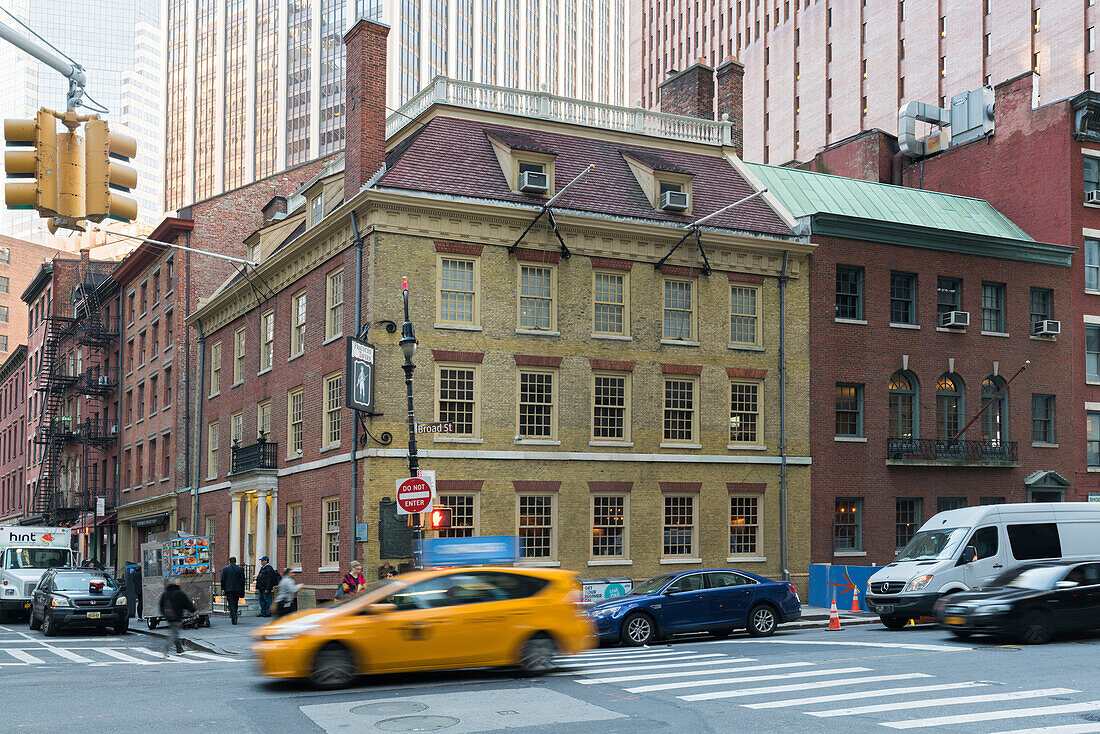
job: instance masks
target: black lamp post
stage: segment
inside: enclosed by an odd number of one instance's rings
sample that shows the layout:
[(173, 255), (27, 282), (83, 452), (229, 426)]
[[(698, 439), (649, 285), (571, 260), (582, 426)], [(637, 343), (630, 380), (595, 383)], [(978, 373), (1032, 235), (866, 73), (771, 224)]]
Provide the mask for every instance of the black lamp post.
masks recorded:
[[(418, 342), (414, 334), (414, 328), (409, 315), (409, 296), (407, 278), (403, 278), (404, 321), (402, 325), (402, 336), (399, 343), (404, 356), (404, 362), (402, 366), (405, 373), (407, 404), (407, 420), (409, 436), (408, 464), (410, 477), (416, 477), (419, 467), (416, 441), (413, 397), (412, 376), (415, 366), (412, 360), (415, 354)], [(412, 519), (415, 537), (418, 542), (421, 537), (420, 515), (416, 514)]]

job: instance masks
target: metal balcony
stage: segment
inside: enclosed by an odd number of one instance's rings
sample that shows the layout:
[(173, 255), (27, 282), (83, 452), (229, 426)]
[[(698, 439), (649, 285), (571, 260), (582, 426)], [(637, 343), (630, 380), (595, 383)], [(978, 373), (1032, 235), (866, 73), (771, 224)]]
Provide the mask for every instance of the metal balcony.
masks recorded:
[(232, 450), (232, 460), (231, 475), (257, 469), (276, 469), (278, 444), (268, 442), (261, 437), (256, 443), (248, 446), (241, 446), (233, 445)]
[(887, 443), (887, 465), (972, 466), (1019, 466), (1018, 451), (1018, 442), (994, 441), (985, 440), (979, 441), (962, 440), (956, 441), (929, 439), (901, 438), (888, 438)]

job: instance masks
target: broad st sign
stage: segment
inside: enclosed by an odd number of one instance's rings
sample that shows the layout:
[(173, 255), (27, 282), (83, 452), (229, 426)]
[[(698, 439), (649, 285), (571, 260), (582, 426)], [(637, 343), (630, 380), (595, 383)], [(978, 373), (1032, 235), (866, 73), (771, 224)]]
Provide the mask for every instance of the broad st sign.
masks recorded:
[(352, 338), (347, 339), (348, 344), (346, 364), (346, 407), (373, 414), (375, 401), (374, 390), (374, 365), (375, 349), (371, 344)]

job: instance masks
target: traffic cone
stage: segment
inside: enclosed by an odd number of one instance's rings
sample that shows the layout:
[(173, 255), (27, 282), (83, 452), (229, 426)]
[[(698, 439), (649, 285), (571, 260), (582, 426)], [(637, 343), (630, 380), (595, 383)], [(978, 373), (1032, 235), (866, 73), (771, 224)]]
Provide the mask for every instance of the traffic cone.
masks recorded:
[(835, 630), (839, 631), (841, 628), (840, 621), (835, 599), (834, 597), (831, 604), (829, 623), (827, 629), (831, 631)]
[(852, 610), (850, 611), (857, 613), (861, 611), (859, 603), (859, 593), (857, 588), (853, 586), (852, 595)]

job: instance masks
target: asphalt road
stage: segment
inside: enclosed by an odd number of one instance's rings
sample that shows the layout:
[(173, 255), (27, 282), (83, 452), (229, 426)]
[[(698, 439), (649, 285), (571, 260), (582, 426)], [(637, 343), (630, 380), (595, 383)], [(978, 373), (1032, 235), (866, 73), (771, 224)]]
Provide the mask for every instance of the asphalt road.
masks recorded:
[(263, 681), (246, 658), (194, 652), (165, 660), (157, 649), (159, 641), (147, 636), (70, 635), (49, 639), (20, 625), (0, 626), (0, 688), (3, 692), (2, 731), (37, 732), (308, 732), (437, 731), (452, 733), (509, 729), (538, 732), (769, 732), (934, 731), (975, 733), (1035, 731), (1100, 732), (1100, 635), (1072, 637), (1041, 647), (1023, 647), (1001, 641), (955, 641), (934, 628), (920, 627), (891, 632), (875, 625), (849, 627), (839, 632), (808, 630), (782, 632), (761, 641), (737, 635), (725, 641), (698, 639), (640, 649), (604, 648), (565, 662), (560, 672), (538, 679), (519, 679), (507, 671), (487, 670), (363, 678), (351, 690), (325, 694), (297, 684)]

